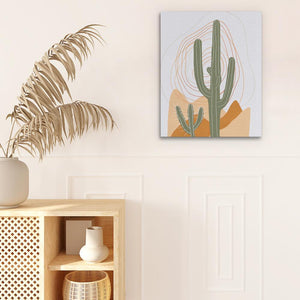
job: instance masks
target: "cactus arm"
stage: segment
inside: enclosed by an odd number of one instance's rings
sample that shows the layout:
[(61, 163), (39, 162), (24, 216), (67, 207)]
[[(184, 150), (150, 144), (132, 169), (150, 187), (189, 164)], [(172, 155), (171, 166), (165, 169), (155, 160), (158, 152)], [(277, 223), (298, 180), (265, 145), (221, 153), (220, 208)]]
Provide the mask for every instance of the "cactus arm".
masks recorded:
[(227, 75), (225, 88), (224, 93), (219, 103), (219, 107), (220, 109), (224, 108), (227, 104), (229, 100), (230, 96), (232, 92), (234, 82), (235, 66), (235, 59), (232, 57), (230, 57), (227, 69)]
[(184, 130), (185, 131), (189, 134), (191, 135), (190, 129), (187, 125), (185, 119), (185, 118), (180, 107), (178, 106), (176, 106), (176, 110), (178, 121), (179, 119), (180, 124)]
[(210, 96), (210, 91), (206, 86), (204, 82), (203, 66), (202, 57), (202, 44), (201, 40), (197, 39), (194, 43), (194, 73), (196, 81), (197, 86), (200, 92), (207, 98)]
[[(220, 77), (221, 71), (221, 62), (220, 58), (221, 54), (221, 50), (220, 31), (220, 22), (219, 20), (215, 20), (213, 23), (213, 28), (212, 47), (212, 55), (211, 74), (217, 77)], [(218, 80), (221, 78), (216, 78), (214, 79)], [(217, 82), (217, 84), (219, 83), (220, 85), (220, 82)]]
[(197, 129), (202, 121), (203, 119), (203, 108), (201, 107), (200, 106), (197, 119), (194, 125), (194, 129)]
[(188, 117), (190, 130), (190, 134), (193, 138), (194, 134), (194, 112), (193, 105), (191, 104), (189, 104), (188, 109)]

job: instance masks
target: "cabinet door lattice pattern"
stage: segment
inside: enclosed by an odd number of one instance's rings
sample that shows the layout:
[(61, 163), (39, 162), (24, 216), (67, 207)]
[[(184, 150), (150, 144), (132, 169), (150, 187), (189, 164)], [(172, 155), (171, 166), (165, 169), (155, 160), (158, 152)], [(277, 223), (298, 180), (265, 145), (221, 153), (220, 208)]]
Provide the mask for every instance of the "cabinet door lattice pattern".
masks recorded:
[(39, 269), (40, 239), (39, 232), (40, 226), (38, 217), (0, 217), (0, 300), (39, 300)]

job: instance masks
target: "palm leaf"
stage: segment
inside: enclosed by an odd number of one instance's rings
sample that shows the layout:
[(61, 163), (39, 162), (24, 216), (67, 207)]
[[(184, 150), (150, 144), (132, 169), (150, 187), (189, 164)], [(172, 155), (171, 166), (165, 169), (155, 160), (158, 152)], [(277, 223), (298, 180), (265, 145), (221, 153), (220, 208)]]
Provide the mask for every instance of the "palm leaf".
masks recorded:
[(64, 144), (65, 140), (70, 140), (71, 142), (74, 138), (82, 136), (90, 127), (97, 128), (102, 125), (106, 129), (111, 128), (112, 130), (115, 124), (111, 114), (108, 110), (101, 106), (81, 101), (74, 101), (76, 102), (61, 105), (56, 107), (43, 115), (42, 114), (34, 116), (31, 120), (19, 128), (12, 141), (13, 152), (19, 147), (34, 155), (38, 154), (41, 160), (46, 153), (52, 151), (53, 147), (58, 144)]
[[(23, 149), (34, 156), (37, 155), (42, 159), (47, 152), (52, 151), (53, 147), (58, 144), (64, 144), (65, 140), (72, 140), (76, 137), (81, 136), (91, 127), (96, 130), (100, 126), (104, 129), (114, 128), (115, 123), (109, 111), (105, 108), (101, 106), (82, 101), (72, 101), (72, 97), (66, 81), (59, 69), (59, 65), (66, 73), (67, 79), (74, 80), (76, 73), (76, 68), (75, 61), (78, 61), (80, 65), (91, 54), (91, 50), (94, 46), (95, 40), (103, 44), (103, 40), (97, 29), (98, 24), (92, 24), (84, 27), (75, 33), (66, 35), (60, 42), (53, 45), (45, 54), (41, 59), (34, 64), (33, 71), (26, 82), (22, 87), (18, 105), (15, 105), (13, 112), (6, 116), (19, 126), (13, 137), (9, 139), (7, 154), (10, 149), (12, 155), (19, 148)], [(63, 96), (66, 92), (71, 100), (71, 103), (65, 103)]]
[(102, 38), (96, 28), (99, 25), (95, 24), (86, 26), (73, 34), (66, 35), (60, 42), (53, 45), (45, 54), (42, 59), (34, 64), (33, 72), (32, 73), (22, 88), (20, 100), (34, 115), (41, 113), (33, 108), (28, 100), (35, 102), (41, 110), (48, 110), (50, 105), (56, 105), (64, 103), (62, 95), (66, 92), (72, 100), (72, 98), (68, 86), (62, 74), (54, 64), (61, 65), (66, 72), (68, 79), (74, 80), (76, 71), (74, 60), (78, 60), (81, 65), (83, 60), (88, 57), (94, 44), (94, 40), (98, 40), (102, 43)]

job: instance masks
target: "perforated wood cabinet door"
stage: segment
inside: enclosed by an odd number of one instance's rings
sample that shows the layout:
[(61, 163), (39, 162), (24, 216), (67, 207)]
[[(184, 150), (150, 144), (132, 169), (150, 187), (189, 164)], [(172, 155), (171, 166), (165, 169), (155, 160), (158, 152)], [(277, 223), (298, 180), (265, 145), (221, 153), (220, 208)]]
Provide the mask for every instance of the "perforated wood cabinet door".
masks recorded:
[(39, 266), (40, 262), (39, 258), (40, 252), (39, 244), (40, 238), (39, 230), (40, 224), (38, 217), (0, 217), (0, 300), (37, 300), (41, 299), (39, 293)]

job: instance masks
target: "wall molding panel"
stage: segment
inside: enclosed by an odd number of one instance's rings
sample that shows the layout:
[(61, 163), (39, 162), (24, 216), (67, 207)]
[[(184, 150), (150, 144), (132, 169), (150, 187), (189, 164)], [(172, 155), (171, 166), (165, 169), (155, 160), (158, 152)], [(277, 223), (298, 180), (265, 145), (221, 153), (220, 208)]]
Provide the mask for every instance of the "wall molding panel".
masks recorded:
[(210, 291), (244, 291), (244, 251), (245, 247), (244, 242), (244, 204), (245, 194), (221, 193), (205, 193), (206, 218), (205, 223), (206, 233), (205, 231), (207, 248), (206, 255), (206, 288)]
[(188, 175), (187, 182), (187, 213), (188, 247), (187, 252), (188, 260), (187, 275), (190, 294), (189, 300), (207, 299), (216, 300), (241, 300), (262, 299), (262, 175), (228, 175), (224, 174), (206, 175)]
[(142, 276), (142, 249), (141, 245), (142, 239), (142, 216), (143, 202), (144, 178), (143, 174), (126, 172), (127, 173), (105, 173), (90, 175), (67, 175), (66, 195), (68, 199), (82, 198), (93, 199), (113, 199), (120, 198), (126, 200), (126, 208), (125, 233), (126, 237), (125, 246), (126, 246), (125, 259), (126, 264), (130, 266), (130, 270), (126, 268), (126, 297), (129, 299), (141, 299), (141, 294), (142, 284), (141, 280)]
[[(107, 158), (135, 159), (141, 158), (144, 159), (154, 159), (152, 158), (161, 159), (201, 159), (205, 158), (212, 159), (222, 159), (226, 158), (241, 159), (261, 159), (261, 158), (270, 160), (278, 158), (279, 159), (295, 159), (300, 158), (300, 155), (291, 153), (283, 154), (270, 154), (268, 155), (263, 153), (261, 154), (242, 154), (238, 153), (234, 154), (217, 154), (213, 155), (209, 154), (180, 154), (172, 153), (168, 154), (138, 153), (130, 153), (126, 154), (122, 153), (79, 153), (57, 154), (50, 154), (45, 155), (45, 159), (69, 159), (80, 158), (84, 159)], [(17, 156), (21, 159), (32, 160), (37, 160), (34, 158), (28, 154), (21, 154)]]

